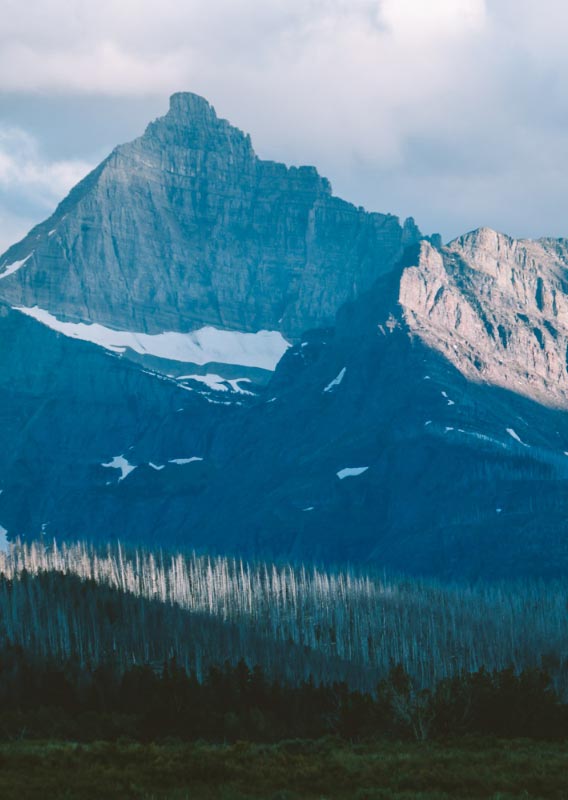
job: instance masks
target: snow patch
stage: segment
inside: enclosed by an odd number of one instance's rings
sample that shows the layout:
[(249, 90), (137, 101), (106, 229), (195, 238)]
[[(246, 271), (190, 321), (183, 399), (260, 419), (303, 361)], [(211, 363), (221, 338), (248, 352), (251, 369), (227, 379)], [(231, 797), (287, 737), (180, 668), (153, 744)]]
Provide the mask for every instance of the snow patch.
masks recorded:
[(505, 429), (509, 435), (515, 440), (524, 446), (527, 446), (520, 438), (519, 436), (514, 429), (510, 428)]
[(185, 458), (171, 459), (168, 463), (179, 465), (183, 465), (188, 464), (194, 462), (199, 462), (204, 460), (200, 457), (191, 457), (189, 458)]
[(463, 429), (458, 428), (458, 432), (468, 436), (473, 437), (481, 441), (486, 442), (497, 445), (502, 448), (508, 449), (509, 445), (491, 437), (487, 435), (472, 431), (467, 431)]
[(211, 389), (215, 391), (221, 391), (225, 392), (229, 390), (222, 377), (216, 374), (196, 375), (184, 375), (179, 377), (178, 380), (190, 380), (203, 383)]
[(101, 466), (107, 468), (113, 468), (121, 470), (121, 477), (119, 478), (119, 482), (125, 479), (132, 471), (136, 469), (136, 466), (129, 463), (127, 459), (122, 455), (113, 457), (111, 461), (107, 463), (102, 463)]
[(345, 479), (344, 478), (357, 476), (367, 471), (370, 468), (366, 466), (367, 467), (355, 467), (345, 468), (337, 472), (337, 477), (341, 480)]
[(255, 333), (221, 330), (209, 326), (186, 333), (170, 332), (151, 334), (114, 330), (97, 323), (79, 323), (63, 322), (46, 310), (36, 307), (15, 307), (16, 310), (33, 318), (50, 328), (68, 337), (90, 342), (114, 352), (122, 353), (128, 348), (139, 354), (155, 356), (163, 359), (196, 364), (200, 366), (213, 362), (256, 368), (273, 371), (290, 345), (278, 331), (261, 330)]
[(152, 463), (154, 462), (149, 462), (148, 466), (157, 471), (159, 471), (165, 468), (165, 465), (159, 465)]
[(312, 506), (301, 509), (305, 512), (309, 512), (313, 511), (315, 507)]
[(252, 383), (251, 379), (247, 378), (239, 378), (235, 379), (230, 379), (227, 381), (230, 385), (234, 392), (242, 394), (254, 396), (255, 393), (242, 388), (239, 384), (241, 382)]
[(335, 387), (340, 385), (344, 378), (346, 373), (346, 367), (344, 367), (334, 379), (324, 388), (323, 392), (329, 392)]
[[(203, 400), (211, 404), (228, 406), (237, 405), (242, 405), (242, 402), (238, 401), (233, 401), (229, 400), (223, 401), (214, 399), (206, 394), (198, 392), (198, 393)], [(198, 391), (191, 387), (186, 385), (180, 382), (179, 388), (191, 392)]]
[(33, 254), (34, 253), (30, 253), (25, 259), (18, 261), (12, 263), (8, 265), (4, 272), (0, 273), (0, 280), (16, 272), (23, 267)]
[(177, 380), (190, 380), (203, 383), (209, 388), (214, 391), (228, 392), (230, 387), (233, 392), (241, 394), (254, 395), (254, 393), (242, 388), (239, 384), (242, 382), (252, 383), (249, 378), (226, 379), (219, 375), (213, 373), (209, 373), (204, 375), (193, 374), (180, 376)]

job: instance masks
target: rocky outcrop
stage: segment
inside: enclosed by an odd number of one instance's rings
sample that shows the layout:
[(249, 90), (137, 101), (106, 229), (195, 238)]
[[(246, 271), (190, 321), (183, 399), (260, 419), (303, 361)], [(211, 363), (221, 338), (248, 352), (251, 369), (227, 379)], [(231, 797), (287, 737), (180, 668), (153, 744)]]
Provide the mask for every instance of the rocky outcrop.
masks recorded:
[(468, 234), (439, 249), (423, 242), (417, 264), (405, 270), (401, 278), (399, 299), (409, 328), (431, 347), (442, 353), (462, 374), (475, 381), (482, 381), (522, 394), (548, 406), (568, 408), (568, 240), (518, 241), (489, 229), (484, 228)]
[(208, 102), (194, 94), (174, 94), (168, 114), (149, 125), (143, 137), (119, 147), (64, 200), (53, 216), (0, 258), (0, 297), (14, 306), (39, 307), (62, 320), (100, 323), (114, 329), (146, 333), (193, 330), (205, 326), (248, 332), (264, 329), (281, 332), (292, 341), (306, 329), (332, 324), (337, 308), (371, 286), (377, 276), (393, 268), (404, 247), (420, 237), (411, 219), (402, 228), (395, 216), (370, 213), (332, 196), (330, 184), (312, 167), (292, 167), (256, 158), (249, 137), (218, 116)]

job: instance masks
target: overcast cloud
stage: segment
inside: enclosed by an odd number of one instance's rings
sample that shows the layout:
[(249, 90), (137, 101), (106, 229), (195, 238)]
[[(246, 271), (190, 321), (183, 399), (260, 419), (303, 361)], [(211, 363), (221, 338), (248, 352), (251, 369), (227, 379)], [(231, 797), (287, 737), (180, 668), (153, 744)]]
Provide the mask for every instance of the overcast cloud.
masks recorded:
[(205, 94), (221, 115), (251, 133), (258, 154), (291, 163), (312, 163), (331, 180), (336, 193), (370, 209), (414, 216), (425, 232), (440, 231), (446, 239), (485, 224), (519, 236), (568, 235), (567, 194), (568, 52), (564, 43), (568, 11), (562, 0), (357, 0), (100, 0), (96, 3), (79, 0), (0, 0), (0, 249), (23, 233), (26, 227), (44, 217), (70, 186), (114, 145), (141, 133), (147, 120), (166, 110), (168, 94), (183, 89)]

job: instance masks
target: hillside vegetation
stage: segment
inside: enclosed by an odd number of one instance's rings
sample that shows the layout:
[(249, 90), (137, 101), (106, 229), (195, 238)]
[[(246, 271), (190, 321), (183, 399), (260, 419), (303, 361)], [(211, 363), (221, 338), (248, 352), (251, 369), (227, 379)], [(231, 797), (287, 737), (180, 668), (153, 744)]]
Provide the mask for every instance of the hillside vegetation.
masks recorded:
[(461, 672), (474, 673), (483, 667), (490, 670), (545, 668), (562, 697), (568, 692), (568, 583), (532, 581), (510, 583), (448, 584), (351, 571), (239, 561), (227, 558), (144, 551), (125, 551), (118, 546), (101, 551), (86, 545), (17, 544), (0, 555), (0, 639), (46, 656), (77, 659), (80, 664), (101, 663), (110, 658), (119, 664), (158, 663), (172, 658), (187, 671), (203, 677), (209, 666), (246, 659), (250, 665), (259, 664), (273, 678), (295, 682), (313, 677), (323, 681), (346, 680), (354, 688), (369, 690), (398, 663), (422, 689)]

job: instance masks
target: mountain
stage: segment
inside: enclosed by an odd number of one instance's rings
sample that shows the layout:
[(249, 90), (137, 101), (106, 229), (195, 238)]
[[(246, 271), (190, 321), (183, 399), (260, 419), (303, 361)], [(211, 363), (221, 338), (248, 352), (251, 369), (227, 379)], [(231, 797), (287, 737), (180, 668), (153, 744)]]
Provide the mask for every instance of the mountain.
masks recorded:
[(370, 214), (331, 195), (330, 184), (311, 167), (292, 168), (256, 158), (249, 137), (217, 116), (207, 101), (192, 94), (175, 94), (167, 114), (149, 125), (141, 139), (119, 147), (75, 188), (53, 215), (0, 258), (1, 297), (56, 327), (62, 323), (97, 323), (99, 339), (123, 341), (115, 332), (143, 334), (140, 350), (171, 362), (199, 359), (183, 337), (169, 337), (169, 343), (146, 336), (190, 332), (211, 361), (234, 363), (234, 349), (247, 349), (255, 341), (225, 336), (218, 348), (209, 348), (208, 328), (246, 333), (271, 332), (266, 357), (257, 360), (261, 369), (273, 369), (286, 346), (282, 338), (295, 339), (306, 329), (332, 324), (338, 307), (371, 286), (376, 277), (393, 267), (406, 244), (418, 240), (419, 234), (411, 219), (402, 227), (393, 215)]
[(0, 350), (0, 523), (9, 535), (126, 540), (244, 555), (370, 563), (408, 573), (479, 577), (567, 574), (568, 499), (567, 242), (563, 240), (517, 241), (488, 229), (474, 231), (444, 246), (437, 236), (423, 237), (412, 221), (363, 211), (333, 196), (328, 182), (309, 167), (293, 168), (257, 159), (247, 136), (217, 116), (205, 99), (178, 93), (166, 116), (149, 125), (143, 137), (119, 148), (70, 193), (50, 218), (0, 257), (0, 338), (9, 345)]
[(401, 279), (400, 300), (409, 326), (427, 344), (440, 352), (467, 377), (509, 389), (553, 407), (568, 408), (568, 240), (517, 241), (489, 229), (481, 229), (458, 239), (439, 251), (423, 246), (416, 268), (406, 269)]

